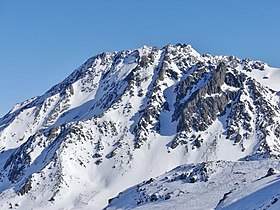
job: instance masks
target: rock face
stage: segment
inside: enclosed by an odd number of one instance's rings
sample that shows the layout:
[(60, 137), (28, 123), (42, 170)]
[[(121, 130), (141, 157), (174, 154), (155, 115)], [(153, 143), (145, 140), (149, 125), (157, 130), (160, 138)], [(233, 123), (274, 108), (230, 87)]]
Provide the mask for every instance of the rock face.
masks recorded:
[[(107, 200), (126, 188), (148, 178), (162, 173), (180, 164), (214, 160), (257, 160), (265, 158), (278, 158), (280, 154), (280, 146), (279, 142), (280, 128), (279, 94), (274, 90), (264, 85), (262, 81), (251, 76), (252, 72), (265, 73), (273, 70), (264, 63), (250, 60), (241, 60), (232, 56), (222, 56), (200, 55), (190, 45), (168, 45), (161, 49), (145, 46), (136, 50), (100, 54), (91, 58), (68, 77), (41, 96), (33, 98), (15, 106), (7, 115), (0, 119), (0, 174), (0, 206), (5, 209), (8, 205), (7, 200), (18, 204), (18, 208), (24, 209), (32, 203), (37, 208), (80, 208), (93, 208), (100, 209), (106, 205)], [(182, 175), (182, 179), (188, 178), (188, 182), (195, 182), (197, 178)], [(158, 196), (154, 194), (150, 199), (157, 200)], [(61, 198), (74, 202), (63, 203)], [(265, 81), (270, 81), (269, 77), (265, 76)], [(68, 193), (69, 189), (75, 189)], [(167, 194), (166, 199), (171, 197)]]

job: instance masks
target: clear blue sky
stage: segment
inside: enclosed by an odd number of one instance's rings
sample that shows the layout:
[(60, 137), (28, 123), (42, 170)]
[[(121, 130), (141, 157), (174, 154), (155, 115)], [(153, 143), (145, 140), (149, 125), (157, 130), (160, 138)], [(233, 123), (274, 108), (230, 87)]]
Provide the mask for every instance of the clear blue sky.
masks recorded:
[(169, 43), (188, 43), (201, 53), (209, 52), (215, 54), (235, 55), (241, 58), (247, 57), (262, 60), (276, 67), (280, 67), (280, 0), (265, 1), (261, 0), (237, 0), (233, 1), (219, 0), (139, 0), (78, 0), (0, 0), (0, 102), (0, 116), (4, 115), (15, 104), (31, 97), (42, 94), (52, 86), (61, 81), (88, 58), (103, 51), (116, 51), (124, 49), (135, 49), (144, 44), (161, 47)]

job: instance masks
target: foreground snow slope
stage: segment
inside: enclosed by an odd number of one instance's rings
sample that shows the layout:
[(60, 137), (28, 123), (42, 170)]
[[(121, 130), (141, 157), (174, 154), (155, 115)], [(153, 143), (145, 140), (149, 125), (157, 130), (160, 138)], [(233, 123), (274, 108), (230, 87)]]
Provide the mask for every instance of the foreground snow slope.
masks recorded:
[(275, 79), (279, 77), (280, 70), (272, 68), (260, 61), (242, 60), (232, 56), (222, 56), (200, 55), (189, 45), (176, 44), (178, 45), (168, 45), (161, 49), (145, 46), (133, 51), (129, 50), (111, 53), (103, 53), (91, 58), (68, 77), (41, 96), (33, 98), (15, 106), (7, 115), (0, 119), (0, 208), (35, 209), (100, 209), (108, 205), (108, 199), (114, 197), (121, 191), (151, 177), (158, 176), (182, 164), (224, 160), (236, 161), (240, 160), (247, 161), (269, 159), (278, 159), (280, 155), (280, 136), (279, 85)]
[[(265, 160), (263, 161), (244, 161), (238, 162), (218, 161), (196, 164), (184, 165), (180, 166), (165, 174), (156, 178), (152, 178), (122, 192), (115, 198), (111, 200), (109, 206), (105, 208), (106, 210), (121, 209), (189, 209), (195, 209), (199, 210), (206, 209), (280, 209), (280, 192), (279, 194), (280, 181), (278, 171), (280, 166), (278, 161)], [(267, 173), (270, 167), (277, 171), (268, 177)]]

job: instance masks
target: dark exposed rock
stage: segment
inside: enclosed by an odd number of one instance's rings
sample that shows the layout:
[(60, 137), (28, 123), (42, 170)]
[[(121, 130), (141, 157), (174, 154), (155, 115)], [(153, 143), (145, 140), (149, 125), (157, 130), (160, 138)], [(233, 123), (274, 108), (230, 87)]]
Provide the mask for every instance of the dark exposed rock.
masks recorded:
[(190, 177), (189, 180), (190, 183), (195, 183), (197, 181), (195, 177)]
[(32, 183), (31, 176), (20, 189), (19, 192), (18, 190), (19, 195), (23, 195), (29, 192), (32, 188)]
[(276, 170), (273, 168), (269, 168), (267, 172), (266, 177), (269, 176), (276, 174)]
[(145, 184), (149, 184), (155, 181), (155, 179), (154, 178), (150, 178), (149, 180), (145, 182)]
[(153, 202), (158, 200), (159, 199), (157, 194), (152, 194), (150, 198), (150, 201)]
[(182, 173), (180, 176), (180, 179), (183, 180), (187, 178), (187, 174), (186, 173)]
[[(183, 94), (184, 96), (187, 92), (187, 89), (182, 85), (181, 92), (177, 97), (177, 103), (179, 105), (175, 108), (178, 110), (174, 112), (179, 114), (177, 116), (182, 116), (179, 123), (178, 127), (178, 131), (188, 130), (203, 131), (207, 129), (218, 116), (219, 114), (224, 112), (228, 104), (234, 99), (235, 99), (238, 93), (230, 91), (222, 92), (221, 87), (225, 82), (226, 75), (229, 81), (234, 81), (234, 79), (229, 79), (231, 77), (236, 77), (232, 74), (227, 74), (227, 69), (226, 65), (222, 62), (215, 70), (212, 70), (212, 75), (204, 70), (204, 76), (200, 76), (195, 83), (198, 85), (199, 81), (204, 80), (201, 82), (205, 85), (193, 92), (187, 100), (186, 102), (180, 102)], [(182, 83), (191, 88), (194, 84), (190, 86), (192, 82)], [(196, 81), (192, 80), (188, 79), (190, 81)]]
[(242, 136), (238, 133), (236, 136), (235, 141), (235, 143), (239, 143), (241, 140)]
[(112, 198), (108, 199), (108, 204), (110, 204), (113, 200), (115, 198)]
[(164, 199), (167, 200), (169, 200), (171, 197), (171, 193), (167, 193), (169, 194), (166, 194)]

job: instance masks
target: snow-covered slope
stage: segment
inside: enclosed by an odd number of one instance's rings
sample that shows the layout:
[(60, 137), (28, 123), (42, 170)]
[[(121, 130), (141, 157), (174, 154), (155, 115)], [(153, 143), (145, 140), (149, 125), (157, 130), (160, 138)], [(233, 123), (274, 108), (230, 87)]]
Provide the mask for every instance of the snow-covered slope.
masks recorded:
[(156, 178), (151, 178), (137, 185), (122, 192), (115, 198), (110, 200), (110, 204), (106, 208), (106, 210), (121, 209), (159, 209), (163, 210), (172, 209), (195, 209), (199, 210), (206, 209), (233, 209), (237, 210), (246, 209), (280, 209), (280, 195), (279, 191), (280, 183), (278, 170), (280, 170), (279, 161), (264, 160), (262, 161), (244, 161), (238, 162), (218, 161), (196, 164), (184, 165), (180, 166), (165, 174)]
[(221, 56), (201, 55), (189, 45), (176, 44), (178, 45), (168, 45), (161, 49), (145, 46), (136, 50), (100, 54), (91, 58), (68, 77), (41, 96), (33, 98), (15, 106), (7, 115), (0, 119), (0, 208), (35, 209), (100, 209), (106, 206), (109, 198), (114, 197), (121, 191), (151, 177), (158, 176), (182, 164), (224, 160), (236, 161), (240, 160), (247, 161), (267, 159), (278, 159), (280, 152), (279, 138), (280, 134), (279, 85), (276, 79), (280, 77), (280, 69), (272, 68), (260, 61), (242, 60), (232, 56)]

